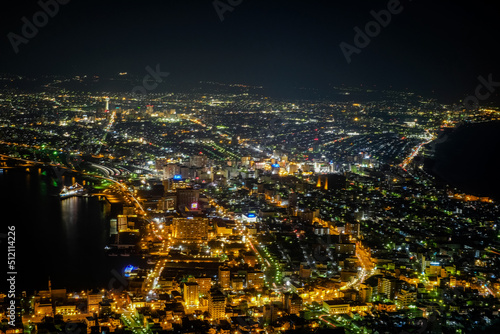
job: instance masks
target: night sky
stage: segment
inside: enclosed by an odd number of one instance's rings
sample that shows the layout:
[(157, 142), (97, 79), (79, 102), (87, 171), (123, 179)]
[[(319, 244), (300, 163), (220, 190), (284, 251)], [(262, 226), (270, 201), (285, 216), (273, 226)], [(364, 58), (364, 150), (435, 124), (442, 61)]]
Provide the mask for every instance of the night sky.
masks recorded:
[(495, 1), (475, 1), (466, 6), (454, 1), (401, 0), (400, 13), (391, 15), (391, 22), (372, 38), (368, 45), (352, 56), (352, 62), (348, 64), (339, 46), (342, 41), (354, 45), (355, 27), (364, 28), (366, 23), (375, 20), (369, 12), (387, 9), (389, 1), (344, 1), (220, 0), (221, 4), (236, 3), (232, 11), (226, 11), (222, 22), (211, 0), (140, 1), (114, 0), (72, 0), (59, 8), (59, 12), (49, 20), (27, 44), (20, 44), (17, 55), (7, 37), (10, 31), (21, 36), (22, 16), (32, 22), (34, 14), (41, 10), (37, 0), (10, 1), (1, 11), (1, 36), (0, 71), (17, 74), (89, 74), (112, 75), (122, 71), (141, 75), (147, 66), (155, 67), (159, 63), (162, 71), (170, 72), (172, 82), (195, 82), (200, 80), (261, 85), (286, 89), (290, 87), (316, 87), (322, 89), (334, 85), (343, 85), (413, 90), (449, 103), (471, 94), (479, 83), (477, 77), (492, 74), (494, 81), (500, 81), (498, 45), (498, 14)]

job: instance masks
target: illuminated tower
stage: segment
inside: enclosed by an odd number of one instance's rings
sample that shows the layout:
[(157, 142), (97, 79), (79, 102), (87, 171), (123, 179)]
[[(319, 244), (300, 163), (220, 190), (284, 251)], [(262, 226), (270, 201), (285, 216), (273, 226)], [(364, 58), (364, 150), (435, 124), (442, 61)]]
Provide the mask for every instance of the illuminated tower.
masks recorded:
[(316, 187), (319, 188), (321, 187), (321, 176), (319, 176), (318, 179)]
[(109, 99), (110, 101), (109, 97), (107, 97), (105, 98), (106, 104), (105, 111), (106, 113), (109, 112)]
[(325, 177), (325, 181), (324, 190), (328, 190), (328, 177)]

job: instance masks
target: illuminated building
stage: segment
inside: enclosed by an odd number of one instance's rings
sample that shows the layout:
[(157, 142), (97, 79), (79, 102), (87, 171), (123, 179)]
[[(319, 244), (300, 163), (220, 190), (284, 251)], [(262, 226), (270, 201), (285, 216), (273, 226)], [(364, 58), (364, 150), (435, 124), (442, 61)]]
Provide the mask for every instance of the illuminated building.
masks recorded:
[(285, 293), (285, 307), (286, 311), (290, 314), (294, 314), (299, 315), (300, 311), (301, 311), (303, 306), (303, 302), (302, 298), (295, 293), (291, 294), (287, 293), (286, 295)]
[(257, 220), (257, 218), (255, 213), (249, 213), (247, 214), (243, 214), (242, 217), (242, 222), (247, 223), (255, 223)]
[(55, 308), (55, 312), (56, 314), (67, 315), (76, 314), (76, 305), (63, 305), (59, 306), (56, 306)]
[(100, 311), (99, 310), (99, 303), (103, 300), (104, 296), (103, 294), (99, 293), (94, 293), (88, 292), (87, 297), (87, 308), (89, 313), (92, 313)]
[(174, 178), (170, 178), (170, 179), (163, 180), (164, 191), (167, 192), (175, 192), (179, 189), (185, 189), (191, 186), (190, 185), (189, 183), (184, 181), (180, 175), (178, 175)]
[(393, 277), (387, 277), (389, 278), (383, 277), (385, 278), (379, 278), (378, 281), (378, 293), (380, 294), (384, 294), (386, 295), (388, 299), (394, 299), (395, 294), (397, 285), (397, 279)]
[(118, 233), (117, 220), (118, 219), (112, 218), (114, 219), (110, 219), (110, 235), (113, 235)]
[(209, 292), (212, 286), (212, 281), (210, 277), (198, 277), (193, 280), (199, 285), (199, 292), (203, 294), (205, 294)]
[(199, 287), (198, 283), (194, 282), (188, 282), (184, 284), (183, 295), (184, 301), (187, 305), (191, 306), (195, 306), (199, 305)]
[(220, 266), (222, 267), (219, 267), (219, 274), (218, 278), (220, 286), (224, 289), (228, 289), (230, 288), (231, 278), (230, 280), (231, 273), (229, 268), (224, 266)]
[(163, 166), (163, 174), (164, 180), (170, 179), (174, 178), (175, 175), (180, 175), (181, 173), (181, 166), (178, 164), (168, 164)]
[(330, 314), (345, 314), (349, 313), (350, 309), (350, 305), (340, 300), (326, 300), (328, 301), (323, 301), (323, 308)]
[(210, 292), (208, 300), (208, 310), (209, 314), (212, 319), (217, 320), (225, 318), (225, 313), (226, 299), (223, 293), (218, 289), (214, 289), (210, 291)]
[(171, 210), (175, 210), (176, 208), (177, 197), (174, 195), (170, 195), (172, 196), (165, 196), (158, 200), (158, 207), (157, 205), (158, 210), (163, 211)]
[(250, 266), (251, 267), (255, 267), (255, 266), (257, 263), (257, 258), (253, 252), (244, 252), (243, 254), (243, 258), (244, 262)]
[(208, 237), (208, 218), (198, 217), (188, 217), (186, 218), (173, 218), (173, 238), (185, 242), (197, 242), (206, 241)]
[(118, 232), (121, 232), (129, 230), (136, 228), (136, 224), (138, 227), (138, 220), (137, 215), (119, 215), (117, 216), (118, 224)]
[(231, 287), (233, 291), (240, 291), (244, 289), (244, 279), (240, 277), (233, 277), (231, 280)]
[(401, 292), (396, 293), (395, 297), (396, 303), (399, 307), (401, 307), (405, 308), (411, 305), (412, 305), (416, 304), (417, 298), (417, 292), (415, 291), (413, 292), (405, 290), (401, 290)]
[(264, 286), (264, 273), (260, 271), (256, 270), (254, 271), (248, 271), (247, 274), (247, 288), (253, 287), (254, 288), (259, 288)]
[[(180, 210), (184, 212), (186, 208), (193, 210), (196, 210), (199, 200), (199, 190), (197, 189), (178, 189), (177, 192), (177, 204)], [(195, 204), (196, 208), (193, 207), (193, 204)]]
[(38, 316), (52, 316), (53, 314), (53, 308), (52, 304), (43, 304), (36, 302), (35, 305), (35, 314)]

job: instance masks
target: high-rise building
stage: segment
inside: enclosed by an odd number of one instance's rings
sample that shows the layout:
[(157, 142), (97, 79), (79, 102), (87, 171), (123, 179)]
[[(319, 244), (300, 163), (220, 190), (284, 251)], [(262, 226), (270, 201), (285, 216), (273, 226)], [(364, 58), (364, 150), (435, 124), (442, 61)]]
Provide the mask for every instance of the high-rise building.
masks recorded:
[(128, 229), (127, 220), (127, 216), (123, 215), (118, 215), (117, 222), (118, 220), (118, 231), (124, 231)]
[(303, 300), (298, 294), (294, 293), (292, 294), (285, 294), (285, 307), (286, 311), (290, 314), (294, 314), (299, 315), (299, 314), (302, 309), (303, 305)]
[(212, 319), (217, 320), (225, 318), (225, 313), (226, 299), (223, 293), (218, 289), (212, 289), (210, 292), (208, 300), (208, 311)]
[(163, 166), (163, 173), (164, 179), (171, 179), (175, 177), (176, 175), (180, 175), (181, 171), (181, 165), (177, 164), (173, 164), (171, 163)]
[(130, 229), (134, 229), (139, 228), (139, 224), (138, 217), (137, 215), (119, 215), (117, 216), (118, 226), (118, 232), (121, 232), (126, 231)]
[(199, 285), (199, 291), (201, 294), (205, 294), (209, 292), (212, 286), (212, 282), (211, 277), (203, 276), (201, 277), (197, 277), (193, 280)]
[(277, 309), (274, 304), (275, 303), (271, 303), (267, 305), (264, 305), (263, 315), (264, 321), (268, 323), (272, 323), (277, 320)]
[(200, 242), (208, 240), (208, 218), (198, 217), (188, 217), (186, 218), (173, 218), (173, 238), (185, 242)]
[(225, 266), (221, 266), (220, 268), (219, 266), (219, 273), (218, 277), (219, 285), (224, 289), (228, 289), (230, 288), (231, 280), (231, 273), (229, 268)]
[(115, 218), (111, 219), (110, 220), (110, 236), (118, 233), (117, 219)]
[(381, 294), (385, 294), (388, 299), (394, 299), (397, 286), (397, 279), (393, 277), (384, 277), (378, 279), (378, 293)]
[(183, 296), (185, 304), (189, 306), (198, 306), (199, 304), (199, 287), (198, 283), (194, 282), (188, 282), (184, 284)]
[(178, 189), (177, 192), (177, 204), (179, 208), (181, 211), (185, 211), (185, 207), (189, 210), (194, 209), (198, 209), (199, 193), (199, 189)]

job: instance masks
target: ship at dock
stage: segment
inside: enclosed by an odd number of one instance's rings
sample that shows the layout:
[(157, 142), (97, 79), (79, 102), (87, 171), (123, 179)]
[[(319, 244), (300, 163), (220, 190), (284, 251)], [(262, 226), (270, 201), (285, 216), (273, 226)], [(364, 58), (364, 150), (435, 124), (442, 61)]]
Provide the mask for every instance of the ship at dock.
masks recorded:
[(64, 186), (59, 195), (61, 199), (63, 199), (75, 196), (88, 196), (88, 193), (86, 189), (81, 185), (77, 183), (76, 183), (71, 186), (68, 187)]

